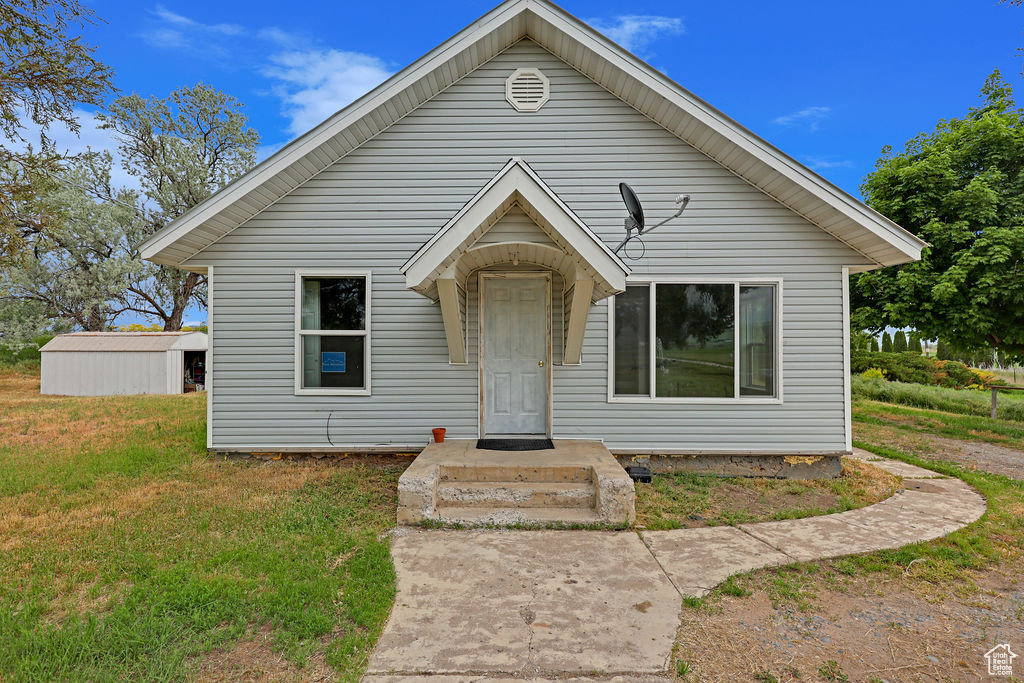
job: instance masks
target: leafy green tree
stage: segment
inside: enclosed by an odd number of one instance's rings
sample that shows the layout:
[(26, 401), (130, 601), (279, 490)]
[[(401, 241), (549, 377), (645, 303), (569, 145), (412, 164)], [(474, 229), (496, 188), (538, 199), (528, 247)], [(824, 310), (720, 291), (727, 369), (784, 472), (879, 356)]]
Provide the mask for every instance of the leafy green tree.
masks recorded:
[[(154, 233), (254, 166), (259, 134), (248, 125), (239, 100), (202, 83), (194, 86), (176, 90), (167, 98), (143, 98), (135, 94), (118, 98), (100, 118), (102, 127), (111, 130), (117, 139), (125, 170), (139, 180), (143, 193), (145, 224), (140, 240)], [(144, 262), (141, 268), (133, 269), (129, 275), (125, 298), (129, 310), (161, 320), (165, 330), (181, 329), (186, 310), (194, 303), (204, 308), (206, 297), (206, 277), (197, 273)]]
[(881, 352), (893, 352), (893, 343), (891, 335), (887, 331), (883, 333), (882, 337)]
[[(95, 48), (84, 42), (78, 32), (96, 21), (94, 12), (76, 0), (4, 0), (0, 5), (0, 263), (10, 260), (25, 249), (25, 232), (38, 230), (46, 222), (47, 215), (23, 210), (34, 202), (38, 186), (33, 182), (39, 175), (53, 172), (59, 168), (59, 158), (50, 148), (46, 134), (53, 124), (60, 123), (76, 133), (80, 129), (74, 108), (79, 104), (101, 105), (112, 88), (113, 71), (95, 58)], [(37, 141), (30, 140), (30, 125), (40, 135)]]
[(132, 312), (159, 320), (161, 330), (179, 330), (190, 304), (205, 306), (206, 282), (202, 275), (141, 261), (137, 246), (152, 234), (253, 165), (259, 136), (247, 126), (238, 101), (205, 85), (178, 90), (167, 99), (144, 100), (135, 95), (119, 98), (101, 119), (117, 136), (126, 170), (140, 180), (141, 192), (114, 186), (111, 182), (111, 156), (107, 153), (90, 153), (64, 164), (60, 177), (42, 175), (34, 181), (45, 190), (21, 210), (31, 209), (50, 217), (46, 223), (23, 233), (29, 248), (26, 255), (0, 275), (0, 301), (10, 306), (31, 303), (35, 317), (22, 316), (22, 321), (0, 319), (0, 332), (6, 340), (28, 339), (50, 325), (71, 325), (84, 330), (101, 330), (115, 323), (122, 314)]
[(870, 339), (870, 344), (869, 351), (874, 352), (879, 352), (879, 347), (878, 342), (876, 337), (872, 336)]
[(919, 334), (915, 331), (910, 335), (908, 350), (919, 354), (923, 354), (923, 347), (921, 339)]
[(875, 331), (888, 326), (911, 326), (929, 337), (941, 337), (946, 342), (962, 348), (992, 347), (1017, 356), (1024, 354), (1024, 111), (1015, 106), (1012, 90), (996, 70), (982, 88), (983, 103), (960, 119), (940, 120), (934, 132), (917, 135), (896, 155), (888, 147), (861, 188), (867, 204), (928, 242), (921, 261), (860, 274), (853, 278), (852, 298), (857, 320)]
[(937, 342), (936, 357), (939, 360), (951, 360), (948, 346), (944, 340), (941, 339)]
[[(47, 184), (39, 198), (38, 205), (50, 218), (45, 227), (23, 233), (28, 249), (25, 255), (0, 274), (0, 297), (9, 309), (21, 304), (20, 315), (0, 318), (0, 331), (5, 339), (17, 340), (34, 337), (43, 329), (73, 326), (86, 331), (101, 331), (130, 306), (122, 298), (130, 276), (143, 267), (132, 245), (143, 233), (144, 224), (134, 207), (138, 195), (128, 190), (113, 190), (110, 186), (111, 156), (105, 153), (84, 156), (66, 165), (61, 175), (67, 182)], [(95, 195), (108, 195), (112, 201), (96, 201)]]
[(893, 336), (893, 352), (906, 352), (908, 348), (907, 338), (905, 334), (902, 330), (897, 330)]

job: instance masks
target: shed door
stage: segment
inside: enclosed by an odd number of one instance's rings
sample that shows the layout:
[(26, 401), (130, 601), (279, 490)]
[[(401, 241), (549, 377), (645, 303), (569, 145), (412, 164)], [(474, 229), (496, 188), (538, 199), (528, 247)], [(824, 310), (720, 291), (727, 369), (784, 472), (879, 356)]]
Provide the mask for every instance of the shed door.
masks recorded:
[(549, 297), (549, 280), (545, 277), (486, 276), (480, 281), (483, 289), (481, 317), (483, 321), (482, 368), (482, 397), (483, 435), (546, 435), (548, 431), (549, 343), (548, 301)]

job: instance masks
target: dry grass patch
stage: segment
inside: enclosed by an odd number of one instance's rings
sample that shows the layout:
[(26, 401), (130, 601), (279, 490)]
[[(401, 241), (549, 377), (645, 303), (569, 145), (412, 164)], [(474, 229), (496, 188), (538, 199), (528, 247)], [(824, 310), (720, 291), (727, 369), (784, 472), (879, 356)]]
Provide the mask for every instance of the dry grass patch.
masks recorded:
[(656, 475), (651, 485), (637, 484), (637, 526), (650, 529), (667, 529), (738, 524), (763, 521), (799, 518), (845, 511), (878, 502), (892, 495), (901, 487), (900, 478), (862, 461), (844, 459), (842, 474), (838, 479), (804, 480), (787, 480), (760, 478), (721, 477), (687, 474)]
[(357, 681), (390, 608), (395, 588), (386, 532), (394, 523), (400, 464), (371, 466), (356, 459), (341, 461), (264, 462), (209, 457), (205, 448), (205, 395), (77, 398), (38, 396), (38, 379), (23, 371), (0, 370), (0, 641), (0, 680), (245, 679), (257, 671), (282, 679), (339, 678)]

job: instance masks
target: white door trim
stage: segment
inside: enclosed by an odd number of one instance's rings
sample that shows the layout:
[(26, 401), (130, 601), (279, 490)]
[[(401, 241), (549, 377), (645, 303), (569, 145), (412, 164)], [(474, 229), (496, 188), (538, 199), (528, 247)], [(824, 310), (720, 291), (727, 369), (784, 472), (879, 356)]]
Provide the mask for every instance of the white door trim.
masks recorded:
[(552, 310), (551, 302), (552, 276), (550, 271), (517, 271), (513, 272), (497, 271), (478, 271), (478, 396), (478, 438), (487, 438), (484, 427), (485, 413), (484, 377), (485, 361), (485, 284), (487, 279), (529, 278), (544, 279), (546, 292), (545, 300), (546, 322), (546, 355), (545, 366), (547, 370), (546, 413), (545, 421), (546, 427), (546, 436), (551, 437), (552, 433), (552, 371), (551, 367), (552, 349)]

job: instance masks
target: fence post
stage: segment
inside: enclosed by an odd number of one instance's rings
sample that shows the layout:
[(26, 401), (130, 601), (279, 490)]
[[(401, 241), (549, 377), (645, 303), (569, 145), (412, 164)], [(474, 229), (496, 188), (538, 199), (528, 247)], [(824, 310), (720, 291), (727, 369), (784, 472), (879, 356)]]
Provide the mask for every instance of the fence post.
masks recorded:
[(992, 398), (991, 401), (991, 417), (996, 420), (997, 417), (997, 397), (998, 395), (996, 386), (992, 386), (991, 389)]

